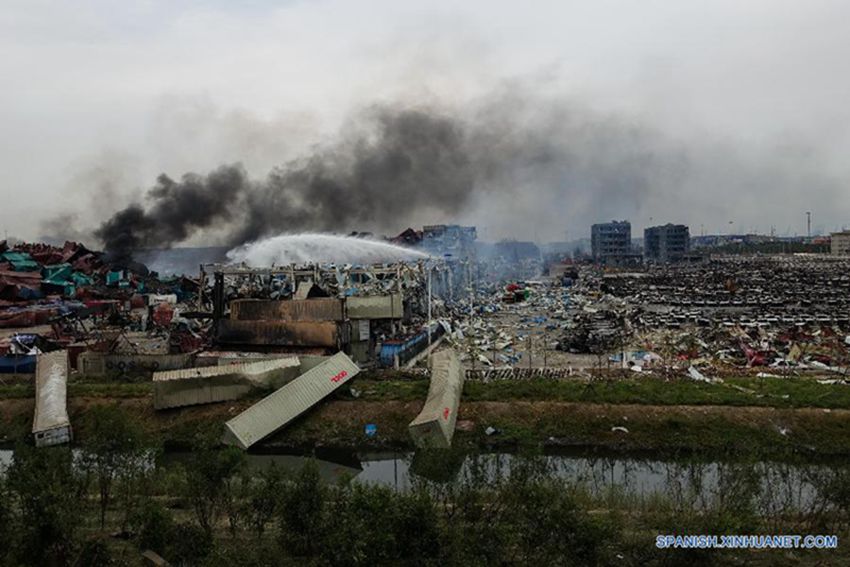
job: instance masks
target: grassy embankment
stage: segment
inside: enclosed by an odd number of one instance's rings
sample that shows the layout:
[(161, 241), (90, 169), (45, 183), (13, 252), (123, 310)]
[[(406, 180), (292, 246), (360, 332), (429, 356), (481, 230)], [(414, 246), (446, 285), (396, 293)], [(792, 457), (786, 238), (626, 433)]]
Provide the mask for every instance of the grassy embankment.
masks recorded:
[[(532, 445), (605, 447), (619, 450), (736, 452), (747, 451), (833, 455), (850, 455), (850, 388), (842, 385), (825, 385), (808, 378), (732, 378), (719, 385), (682, 380), (663, 381), (657, 378), (638, 377), (630, 380), (593, 382), (537, 380), (488, 383), (466, 382), (456, 443), (468, 447)], [(422, 379), (383, 379), (368, 372), (350, 383), (359, 395), (355, 399), (347, 387), (269, 440), (276, 445), (294, 447), (320, 444), (372, 448), (409, 448), (407, 424), (417, 414), (427, 394), (428, 382)], [(151, 384), (95, 381), (75, 378), (69, 386), (69, 409), (73, 424), (79, 423), (89, 407), (105, 404), (118, 405), (139, 418), (147, 430), (168, 442), (181, 446), (197, 432), (217, 427), (262, 396), (262, 392), (245, 400), (157, 412), (150, 405)], [(29, 384), (0, 384), (0, 438), (8, 442), (28, 434), (31, 423), (33, 390)], [(379, 425), (376, 439), (366, 439), (362, 431), (367, 422)], [(85, 438), (85, 428), (79, 425), (75, 430), (79, 438)], [(487, 426), (500, 430), (496, 435), (485, 435)]]

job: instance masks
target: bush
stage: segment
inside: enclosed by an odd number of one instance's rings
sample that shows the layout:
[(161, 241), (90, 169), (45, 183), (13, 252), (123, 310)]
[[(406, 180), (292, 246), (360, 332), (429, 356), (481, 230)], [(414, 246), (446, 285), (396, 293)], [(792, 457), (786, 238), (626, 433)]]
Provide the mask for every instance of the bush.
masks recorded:
[(15, 450), (13, 462), (9, 469), (7, 483), (19, 515), (17, 535), (13, 553), (17, 553), (20, 564), (29, 565), (68, 564), (78, 548), (78, 532), (84, 512), (86, 484), (84, 479), (74, 470), (71, 449), (64, 447), (36, 448), (20, 444)]
[(288, 553), (296, 557), (311, 557), (317, 555), (323, 544), (325, 521), (325, 510), (327, 490), (320, 482), (318, 470), (314, 462), (310, 462), (298, 473), (294, 481), (283, 490), (279, 512), (280, 534), (279, 540), (282, 548)]
[(173, 536), (166, 552), (166, 558), (173, 564), (183, 564), (192, 565), (197, 564), (199, 559), (204, 559), (209, 555), (213, 547), (213, 539), (207, 531), (193, 524), (185, 523), (179, 523), (174, 527)]
[(175, 537), (175, 530), (172, 515), (164, 506), (154, 501), (146, 501), (131, 515), (130, 522), (131, 529), (136, 533), (136, 543), (140, 550), (152, 550), (163, 556), (169, 544)]

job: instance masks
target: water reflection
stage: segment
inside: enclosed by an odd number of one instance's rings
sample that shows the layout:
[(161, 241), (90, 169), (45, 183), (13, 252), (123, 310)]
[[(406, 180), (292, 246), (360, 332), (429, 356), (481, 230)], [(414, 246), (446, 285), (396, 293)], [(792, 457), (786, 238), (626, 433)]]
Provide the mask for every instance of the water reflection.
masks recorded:
[[(616, 495), (645, 498), (658, 494), (663, 495), (674, 503), (696, 509), (709, 507), (720, 499), (742, 496), (755, 499), (756, 507), (766, 513), (789, 509), (808, 510), (822, 502), (819, 487), (827, 486), (849, 470), (845, 464), (796, 464), (762, 461), (746, 463), (732, 462), (689, 462), (580, 455), (524, 457), (509, 453), (467, 454), (453, 450), (443, 451), (436, 450), (411, 453), (363, 453), (318, 451), (312, 456), (288, 454), (246, 454), (247, 467), (254, 470), (274, 465), (288, 471), (299, 471), (310, 459), (316, 463), (321, 478), (327, 482), (343, 482), (353, 479), (363, 483), (383, 485), (406, 492), (419, 483), (441, 484), (463, 482), (478, 484), (495, 482), (531, 465), (539, 474), (557, 476), (579, 486), (596, 496)], [(192, 453), (165, 453), (154, 466), (167, 468), (177, 463), (186, 463), (192, 459)], [(12, 463), (12, 450), (0, 450), (0, 472)]]

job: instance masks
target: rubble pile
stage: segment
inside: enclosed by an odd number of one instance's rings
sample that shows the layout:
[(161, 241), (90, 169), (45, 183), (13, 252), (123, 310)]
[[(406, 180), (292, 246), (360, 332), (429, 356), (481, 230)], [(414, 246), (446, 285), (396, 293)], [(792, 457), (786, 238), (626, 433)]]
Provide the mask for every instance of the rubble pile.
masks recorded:
[(595, 279), (600, 292), (624, 299), (644, 309), (634, 323), (645, 328), (663, 327), (678, 328), (687, 324), (762, 327), (815, 324), (850, 324), (850, 261), (844, 259), (801, 257), (725, 257), (697, 265), (676, 264), (667, 266), (650, 266), (646, 272), (636, 273), (607, 274)]
[[(0, 328), (5, 330), (0, 339), (0, 365), (11, 368), (10, 372), (21, 372), (21, 357), (32, 356), (46, 351), (36, 345), (26, 353), (20, 352), (21, 337), (39, 337), (64, 347), (82, 345), (81, 349), (108, 352), (137, 352), (145, 350), (134, 343), (164, 343), (166, 352), (187, 352), (198, 349), (204, 341), (204, 327), (196, 320), (188, 319), (181, 314), (190, 312), (198, 291), (197, 282), (185, 277), (160, 278), (141, 264), (130, 261), (112, 262), (104, 253), (91, 250), (79, 243), (67, 242), (62, 247), (39, 243), (20, 243), (10, 247), (4, 240), (0, 245)], [(139, 334), (145, 340), (125, 340), (133, 333)]]
[(580, 312), (576, 315), (568, 326), (557, 347), (568, 352), (580, 353), (603, 354), (620, 349), (624, 343), (631, 335), (631, 324), (624, 313), (609, 309), (590, 312)]
[[(584, 268), (576, 302), (583, 303), (584, 312), (577, 315), (562, 344), (568, 348), (584, 337), (601, 313), (612, 305), (619, 305), (614, 310), (626, 332), (633, 331), (634, 336), (625, 342), (651, 353), (666, 364), (728, 366), (736, 368), (764, 366), (789, 370), (812, 370), (846, 373), (850, 357), (850, 260), (821, 256), (776, 257), (721, 257), (699, 265), (680, 264), (664, 266), (653, 265), (640, 272), (606, 272), (590, 267)], [(611, 361), (643, 366), (642, 358), (627, 355), (624, 361), (620, 355), (612, 356)]]

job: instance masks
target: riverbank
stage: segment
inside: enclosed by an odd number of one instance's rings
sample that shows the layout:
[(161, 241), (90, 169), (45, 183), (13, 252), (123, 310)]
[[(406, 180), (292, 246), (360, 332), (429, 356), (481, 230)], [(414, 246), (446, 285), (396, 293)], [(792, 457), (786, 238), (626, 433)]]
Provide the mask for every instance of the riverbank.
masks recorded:
[[(850, 410), (822, 408), (778, 408), (743, 406), (620, 404), (524, 400), (496, 401), (465, 401), (461, 404), (455, 443), (460, 448), (477, 449), (527, 447), (586, 447), (620, 451), (646, 451), (660, 454), (690, 452), (713, 454), (752, 452), (767, 455), (801, 455), (826, 458), (850, 454)], [(412, 448), (406, 426), (421, 409), (421, 401), (352, 399), (336, 399), (323, 403), (262, 443), (266, 448), (345, 447), (368, 450)], [(142, 425), (146, 432), (170, 447), (189, 448), (198, 433), (214, 431), (226, 421), (251, 405), (254, 400), (243, 400), (155, 412), (149, 397), (86, 396), (69, 398), (69, 412), (77, 440), (83, 440), (87, 436), (85, 415), (93, 406), (118, 406)], [(33, 412), (33, 400), (26, 398), (0, 399), (0, 443), (11, 444), (29, 434)], [(367, 423), (377, 425), (377, 435), (368, 438), (363, 431)]]

